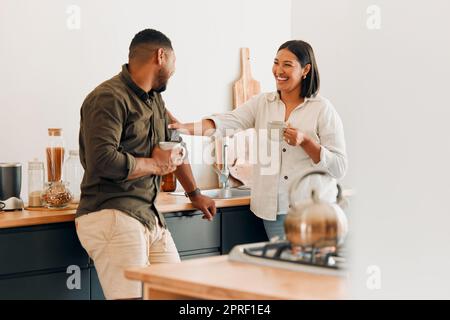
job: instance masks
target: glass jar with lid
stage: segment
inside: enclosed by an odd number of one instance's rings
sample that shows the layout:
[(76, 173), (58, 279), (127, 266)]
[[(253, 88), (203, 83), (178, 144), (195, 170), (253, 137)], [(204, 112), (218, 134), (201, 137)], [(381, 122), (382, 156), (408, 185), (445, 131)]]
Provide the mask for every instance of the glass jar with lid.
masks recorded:
[(47, 174), (48, 182), (58, 182), (62, 180), (62, 169), (64, 161), (64, 151), (65, 153), (64, 145), (64, 141), (61, 128), (48, 128), (48, 141), (46, 149), (47, 169)]
[(80, 187), (84, 174), (84, 170), (81, 164), (79, 157), (79, 150), (69, 150), (69, 156), (64, 165), (64, 178), (67, 183), (68, 181), (68, 186), (70, 191), (73, 196), (72, 202), (78, 203), (80, 199), (81, 191)]
[(28, 207), (41, 207), (42, 205), (41, 194), (44, 188), (44, 179), (45, 181), (44, 172), (44, 163), (37, 159), (28, 162)]

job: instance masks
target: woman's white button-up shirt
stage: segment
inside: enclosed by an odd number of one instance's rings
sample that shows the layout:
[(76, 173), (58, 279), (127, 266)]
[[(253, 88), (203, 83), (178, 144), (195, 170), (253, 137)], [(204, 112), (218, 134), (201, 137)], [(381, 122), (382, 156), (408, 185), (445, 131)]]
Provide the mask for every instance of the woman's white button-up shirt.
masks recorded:
[(308, 136), (321, 145), (320, 162), (315, 164), (302, 147), (289, 145), (283, 140), (275, 141), (267, 136), (268, 122), (274, 120), (285, 121), (285, 106), (276, 91), (255, 96), (242, 105), (230, 112), (215, 115), (205, 118), (214, 121), (216, 128), (216, 135), (230, 135), (237, 131), (255, 128), (254, 138), (250, 159), (254, 159), (251, 195), (251, 211), (261, 218), (268, 220), (275, 220), (277, 215), (287, 213), (290, 204), (289, 195), (290, 186), (297, 179), (305, 173), (314, 169), (320, 169), (328, 172), (329, 176), (312, 175), (304, 179), (297, 189), (292, 191), (292, 200), (296, 203), (301, 200), (311, 197), (311, 190), (315, 189), (322, 200), (334, 202), (337, 194), (336, 179), (340, 179), (345, 175), (347, 168), (347, 159), (342, 121), (330, 101), (319, 95), (306, 99), (291, 112), (287, 121), (291, 127), (295, 128)]

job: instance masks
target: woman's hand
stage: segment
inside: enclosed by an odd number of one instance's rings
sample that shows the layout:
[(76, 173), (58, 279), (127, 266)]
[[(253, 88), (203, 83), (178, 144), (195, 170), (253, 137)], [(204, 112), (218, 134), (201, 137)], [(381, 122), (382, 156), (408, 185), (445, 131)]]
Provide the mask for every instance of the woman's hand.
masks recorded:
[(320, 155), (321, 151), (321, 145), (300, 131), (295, 128), (290, 127), (289, 124), (284, 133), (284, 139), (289, 145), (294, 146), (298, 146), (302, 147), (305, 152), (310, 156), (314, 163), (319, 163), (321, 159)]
[(289, 145), (294, 146), (302, 146), (306, 139), (306, 136), (300, 131), (295, 128), (293, 128), (288, 125), (284, 133), (284, 139)]

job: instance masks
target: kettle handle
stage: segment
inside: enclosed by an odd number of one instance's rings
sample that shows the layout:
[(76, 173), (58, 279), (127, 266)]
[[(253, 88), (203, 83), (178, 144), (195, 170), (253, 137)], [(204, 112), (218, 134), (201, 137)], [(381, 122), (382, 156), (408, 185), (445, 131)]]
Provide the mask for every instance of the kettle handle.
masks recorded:
[[(328, 172), (327, 172), (323, 170), (312, 170), (303, 175), (293, 182), (291, 186), (289, 191), (289, 195), (290, 205), (293, 206), (295, 204), (292, 197), (293, 192), (307, 176), (318, 174), (316, 175), (328, 175)], [(337, 190), (338, 188), (337, 198), (336, 202), (339, 204), (343, 199), (341, 186), (337, 182)], [(314, 195), (315, 191), (316, 190), (312, 190), (312, 195)]]

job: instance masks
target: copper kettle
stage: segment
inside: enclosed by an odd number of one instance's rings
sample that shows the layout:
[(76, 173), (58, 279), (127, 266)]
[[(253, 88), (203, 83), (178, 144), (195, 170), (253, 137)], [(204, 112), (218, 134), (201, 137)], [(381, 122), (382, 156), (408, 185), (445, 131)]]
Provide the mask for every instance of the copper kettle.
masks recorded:
[(292, 248), (314, 249), (318, 249), (326, 247), (331, 247), (338, 248), (342, 243), (348, 231), (348, 224), (346, 216), (341, 207), (345, 202), (342, 195), (342, 188), (337, 184), (338, 191), (336, 203), (332, 203), (321, 201), (318, 196), (318, 192), (313, 189), (311, 193), (311, 198), (297, 203), (293, 202), (293, 193), (304, 179), (308, 176), (316, 174), (321, 175), (328, 175), (327, 171), (315, 170), (307, 173), (293, 182), (290, 189), (290, 209), (286, 217), (284, 224), (286, 238), (291, 244)]

